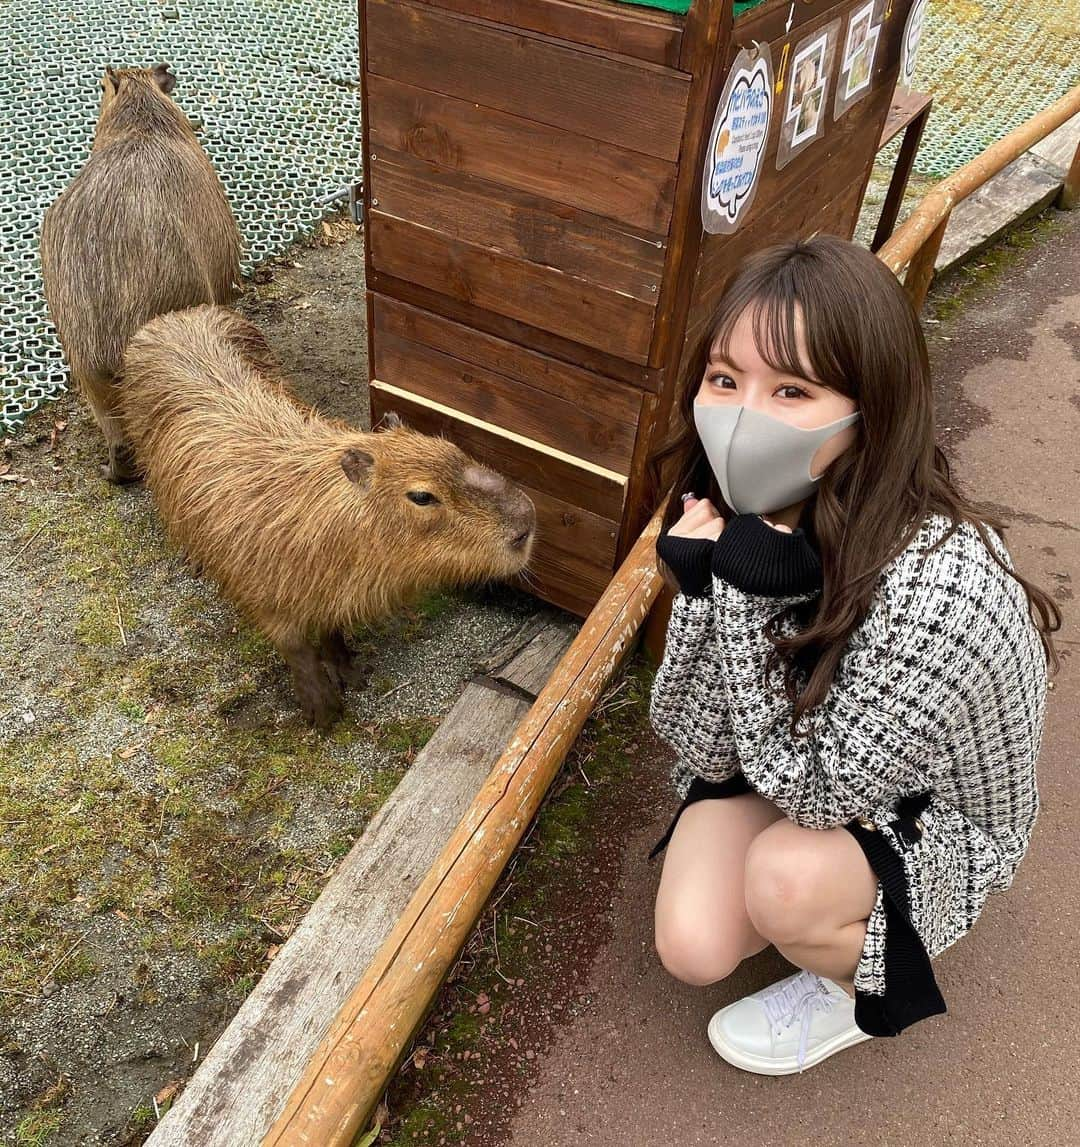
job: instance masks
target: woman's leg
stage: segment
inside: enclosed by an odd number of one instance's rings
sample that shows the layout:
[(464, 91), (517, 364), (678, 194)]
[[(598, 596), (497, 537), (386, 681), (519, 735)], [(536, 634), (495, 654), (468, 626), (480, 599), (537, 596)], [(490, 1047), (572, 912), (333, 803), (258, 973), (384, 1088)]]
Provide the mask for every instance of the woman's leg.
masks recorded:
[(877, 879), (856, 840), (843, 828), (821, 831), (801, 828), (785, 819), (765, 829), (753, 840), (747, 852), (745, 870), (746, 912), (755, 931), (798, 967), (829, 978), (853, 995), (853, 979), (865, 939), (866, 923), (876, 900)]
[(756, 836), (784, 816), (774, 805), (753, 793), (695, 802), (682, 813), (667, 848), (655, 908), (655, 945), (663, 965), (676, 978), (699, 987), (726, 978), (743, 959), (763, 949), (768, 943), (755, 929), (747, 913), (744, 880), (747, 852)]

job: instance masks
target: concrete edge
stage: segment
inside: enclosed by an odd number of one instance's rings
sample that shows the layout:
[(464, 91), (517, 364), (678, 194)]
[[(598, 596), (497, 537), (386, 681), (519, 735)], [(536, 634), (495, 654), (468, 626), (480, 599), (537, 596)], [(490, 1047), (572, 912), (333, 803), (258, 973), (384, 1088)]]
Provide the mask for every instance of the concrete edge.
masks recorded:
[(991, 179), (978, 190), (954, 208), (935, 266), (935, 273), (943, 274), (990, 246), (1015, 226), (1052, 205), (1060, 196), (1072, 157), (1080, 141), (1080, 112)]

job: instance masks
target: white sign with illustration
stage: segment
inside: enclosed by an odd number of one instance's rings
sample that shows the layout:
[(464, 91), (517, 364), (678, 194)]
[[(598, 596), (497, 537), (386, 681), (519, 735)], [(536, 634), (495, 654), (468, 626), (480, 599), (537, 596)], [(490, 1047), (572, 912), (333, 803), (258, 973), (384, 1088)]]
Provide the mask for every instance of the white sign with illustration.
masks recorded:
[(880, 20), (875, 19), (876, 0), (869, 0), (866, 4), (854, 10), (849, 18), (834, 105), (834, 119), (840, 118), (849, 108), (869, 92), (880, 31)]
[(781, 169), (801, 150), (824, 133), (828, 90), (838, 35), (839, 21), (835, 20), (828, 25), (803, 39), (795, 49), (785, 83), (787, 90), (786, 106), (777, 153), (777, 168)]
[(710, 138), (703, 175), (701, 207), (703, 227), (708, 233), (733, 233), (752, 201), (757, 187), (770, 126), (773, 102), (773, 87), (770, 51), (767, 44), (756, 44), (751, 48), (744, 48), (735, 59), (720, 97)]
[(898, 84), (910, 89), (913, 78), (918, 48), (924, 25), (928, 0), (915, 0), (908, 17), (901, 44), (901, 60)]

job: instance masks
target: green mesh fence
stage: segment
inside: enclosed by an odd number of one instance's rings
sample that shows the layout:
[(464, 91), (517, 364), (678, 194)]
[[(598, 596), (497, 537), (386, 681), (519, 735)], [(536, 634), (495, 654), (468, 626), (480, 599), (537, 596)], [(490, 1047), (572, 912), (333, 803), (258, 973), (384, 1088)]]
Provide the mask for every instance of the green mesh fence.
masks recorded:
[(1080, 0), (931, 0), (916, 65), (914, 86), (934, 94), (934, 105), (916, 162), (918, 173), (943, 178), (1080, 83)]
[(0, 114), (4, 143), (0, 156), (0, 434), (13, 431), (38, 404), (63, 392), (68, 374), (44, 306), (38, 258), (38, 235), (44, 211), (86, 160), (97, 116), (103, 67), (171, 64), (178, 77), (175, 99), (196, 124), (202, 143), (222, 178), (245, 242), (245, 272), (313, 229), (326, 212), (320, 201), (360, 176), (357, 20), (354, 0), (190, 0), (92, 0), (72, 5), (64, 0), (24, 0), (6, 4), (0, 34)]

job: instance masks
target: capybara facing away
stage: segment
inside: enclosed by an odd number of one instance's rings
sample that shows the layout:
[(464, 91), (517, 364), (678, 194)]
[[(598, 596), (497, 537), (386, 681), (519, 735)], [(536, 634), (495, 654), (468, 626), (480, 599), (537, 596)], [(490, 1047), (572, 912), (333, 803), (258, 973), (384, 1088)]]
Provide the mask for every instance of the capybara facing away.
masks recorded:
[(351, 658), (342, 633), (358, 623), (372, 622), (431, 588), (512, 576), (526, 567), (536, 528), (532, 501), (503, 477), (473, 461), (450, 441), (421, 434), (392, 419), (388, 428), (366, 433), (320, 415), (293, 397), (258, 329), (225, 307), (204, 306), (156, 317), (131, 338), (125, 358), (121, 413), (139, 465), (169, 532), (197, 566), (267, 635), (291, 667), (296, 693), (307, 718), (323, 728), (339, 717)]
[(240, 237), (222, 187), (184, 114), (169, 96), (176, 82), (165, 64), (151, 69), (106, 70), (102, 80), (103, 97), (91, 155), (74, 180), (46, 212), (41, 235), (41, 256), (46, 298), (75, 383), (84, 391), (108, 446), (107, 476), (114, 482), (128, 481), (136, 476), (117, 414), (117, 392), (124, 348), (132, 333), (157, 314), (198, 304), (232, 301), (239, 278)]

